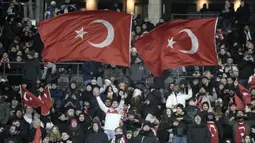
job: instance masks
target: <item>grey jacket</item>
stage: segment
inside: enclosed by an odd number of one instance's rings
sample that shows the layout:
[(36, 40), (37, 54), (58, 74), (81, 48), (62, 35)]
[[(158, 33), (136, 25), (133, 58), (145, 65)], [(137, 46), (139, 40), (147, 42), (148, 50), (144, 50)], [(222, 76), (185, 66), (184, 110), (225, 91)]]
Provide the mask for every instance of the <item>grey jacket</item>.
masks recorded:
[(140, 64), (132, 64), (130, 68), (127, 70), (126, 75), (128, 77), (134, 82), (146, 80), (148, 77), (149, 79), (150, 73), (150, 72), (148, 68), (142, 63), (138, 63)]

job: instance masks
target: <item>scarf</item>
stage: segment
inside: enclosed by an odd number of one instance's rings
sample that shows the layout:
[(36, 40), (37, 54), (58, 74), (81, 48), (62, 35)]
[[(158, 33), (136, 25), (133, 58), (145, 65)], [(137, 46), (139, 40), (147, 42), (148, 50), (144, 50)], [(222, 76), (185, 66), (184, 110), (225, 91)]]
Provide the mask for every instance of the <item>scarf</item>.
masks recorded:
[(9, 58), (2, 58), (1, 60), (0, 67), (3, 66), (1, 65), (6, 63), (9, 70), (10, 68)]
[(84, 113), (87, 114), (88, 114), (88, 111), (89, 107), (85, 107), (84, 109)]
[[(124, 136), (122, 135), (115, 135), (112, 140), (111, 143), (122, 143), (126, 143), (126, 140)], [(118, 142), (118, 141), (119, 141), (120, 142)]]
[(207, 126), (211, 134), (211, 143), (219, 143), (219, 141), (218, 130), (215, 122), (213, 121), (207, 121)]
[(247, 135), (248, 131), (246, 125), (245, 126), (244, 122), (239, 122), (236, 127), (235, 132), (235, 143), (242, 143), (242, 138), (246, 133)]
[(244, 32), (246, 36), (246, 39), (247, 41), (251, 41), (252, 40), (250, 32), (250, 30), (246, 31), (246, 29)]
[(123, 120), (127, 120), (128, 114), (128, 108), (127, 110), (123, 110), (122, 114), (122, 118)]
[(201, 108), (202, 110), (202, 103), (203, 95), (199, 94), (198, 97), (197, 104), (200, 110)]

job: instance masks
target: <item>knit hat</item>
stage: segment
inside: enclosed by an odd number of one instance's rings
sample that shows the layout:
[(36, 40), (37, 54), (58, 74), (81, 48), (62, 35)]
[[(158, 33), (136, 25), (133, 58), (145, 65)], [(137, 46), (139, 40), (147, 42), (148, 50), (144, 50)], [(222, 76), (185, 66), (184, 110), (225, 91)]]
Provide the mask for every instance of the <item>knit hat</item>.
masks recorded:
[(142, 95), (142, 91), (138, 89), (135, 89), (133, 93), (133, 97), (141, 96)]
[(178, 107), (181, 108), (183, 110), (184, 110), (184, 106), (181, 104), (179, 104), (175, 107), (178, 108)]
[(127, 134), (131, 133), (130, 134), (134, 133), (130, 130), (127, 130), (126, 134)]
[(144, 126), (145, 126), (148, 125), (146, 126), (152, 127), (152, 125), (149, 121), (145, 121), (143, 125)]

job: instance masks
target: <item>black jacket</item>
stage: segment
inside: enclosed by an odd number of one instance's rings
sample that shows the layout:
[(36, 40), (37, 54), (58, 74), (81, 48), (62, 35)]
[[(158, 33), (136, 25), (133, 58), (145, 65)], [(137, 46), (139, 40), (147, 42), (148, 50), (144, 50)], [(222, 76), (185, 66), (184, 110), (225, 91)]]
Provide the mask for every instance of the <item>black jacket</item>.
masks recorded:
[(28, 60), (24, 65), (23, 70), (23, 79), (25, 80), (36, 81), (40, 76), (41, 72), (40, 63), (35, 59), (30, 59), (32, 60)]
[(90, 133), (88, 135), (85, 143), (108, 143), (108, 138), (106, 134), (104, 133), (102, 129), (99, 129), (99, 131), (97, 133), (93, 131), (93, 129), (92, 127), (89, 131)]
[(210, 143), (211, 136), (210, 132), (207, 127), (206, 124), (201, 124), (199, 125), (195, 123), (193, 123), (193, 124), (189, 126), (188, 132), (187, 135), (188, 143)]
[(70, 138), (71, 138), (73, 143), (84, 143), (84, 140), (85, 134), (82, 129), (78, 126), (79, 127), (73, 128), (69, 128), (68, 131), (67, 131), (70, 136)]
[[(176, 120), (178, 123), (178, 125), (177, 126), (173, 126), (173, 134), (178, 136), (182, 136), (186, 135), (188, 130), (188, 126), (192, 121), (190, 117), (185, 113), (181, 114), (183, 115), (177, 115), (175, 112), (173, 118), (173, 124)], [(183, 118), (183, 120), (179, 121), (177, 121), (177, 118)]]
[(159, 143), (158, 139), (157, 138), (153, 133), (152, 131), (147, 132), (147, 133), (143, 131), (140, 131), (139, 133), (134, 139), (133, 143)]

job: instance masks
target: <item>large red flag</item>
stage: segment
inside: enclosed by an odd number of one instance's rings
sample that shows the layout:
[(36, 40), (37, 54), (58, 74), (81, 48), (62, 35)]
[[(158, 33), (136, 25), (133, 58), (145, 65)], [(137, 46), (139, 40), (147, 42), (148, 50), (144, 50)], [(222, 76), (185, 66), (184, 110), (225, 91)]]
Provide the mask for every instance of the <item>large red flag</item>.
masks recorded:
[(20, 91), (21, 97), (24, 103), (25, 104), (31, 107), (37, 107), (41, 106), (42, 102), (39, 98), (35, 96), (24, 87), (21, 85), (20, 86)]
[(52, 103), (51, 98), (50, 92), (48, 88), (49, 87), (45, 87), (44, 89), (44, 93), (41, 97), (41, 98), (44, 103), (43, 105), (42, 103), (41, 110), (41, 114), (43, 115), (47, 115), (47, 114), (50, 110), (53, 105), (53, 101)]
[(40, 127), (40, 125), (38, 125), (37, 129), (36, 127), (36, 132), (34, 138), (34, 143), (41, 143), (41, 139), (42, 135)]
[(240, 84), (238, 86), (239, 90), (242, 95), (242, 98), (245, 104), (246, 105), (250, 104), (251, 100), (251, 96), (249, 90), (244, 87)]
[(69, 13), (58, 16), (57, 17), (40, 22), (39, 28), (39, 32), (42, 40), (44, 44), (44, 48), (42, 54), (43, 60), (46, 61), (56, 62), (69, 61), (92, 60), (93, 61), (105, 62), (111, 64), (123, 66), (129, 66), (130, 58), (129, 52), (130, 48), (131, 27), (132, 15), (119, 12), (106, 10), (99, 10), (97, 11), (82, 11)]
[(166, 23), (153, 30), (135, 41), (135, 46), (139, 54), (142, 58), (147, 66), (150, 70), (154, 76), (158, 76), (165, 70), (170, 68), (174, 68), (182, 66), (188, 66), (193, 65), (202, 66), (217, 65), (218, 63), (216, 54), (215, 39), (215, 30), (217, 22), (217, 18), (209, 18), (207, 19), (197, 19), (177, 20)]

